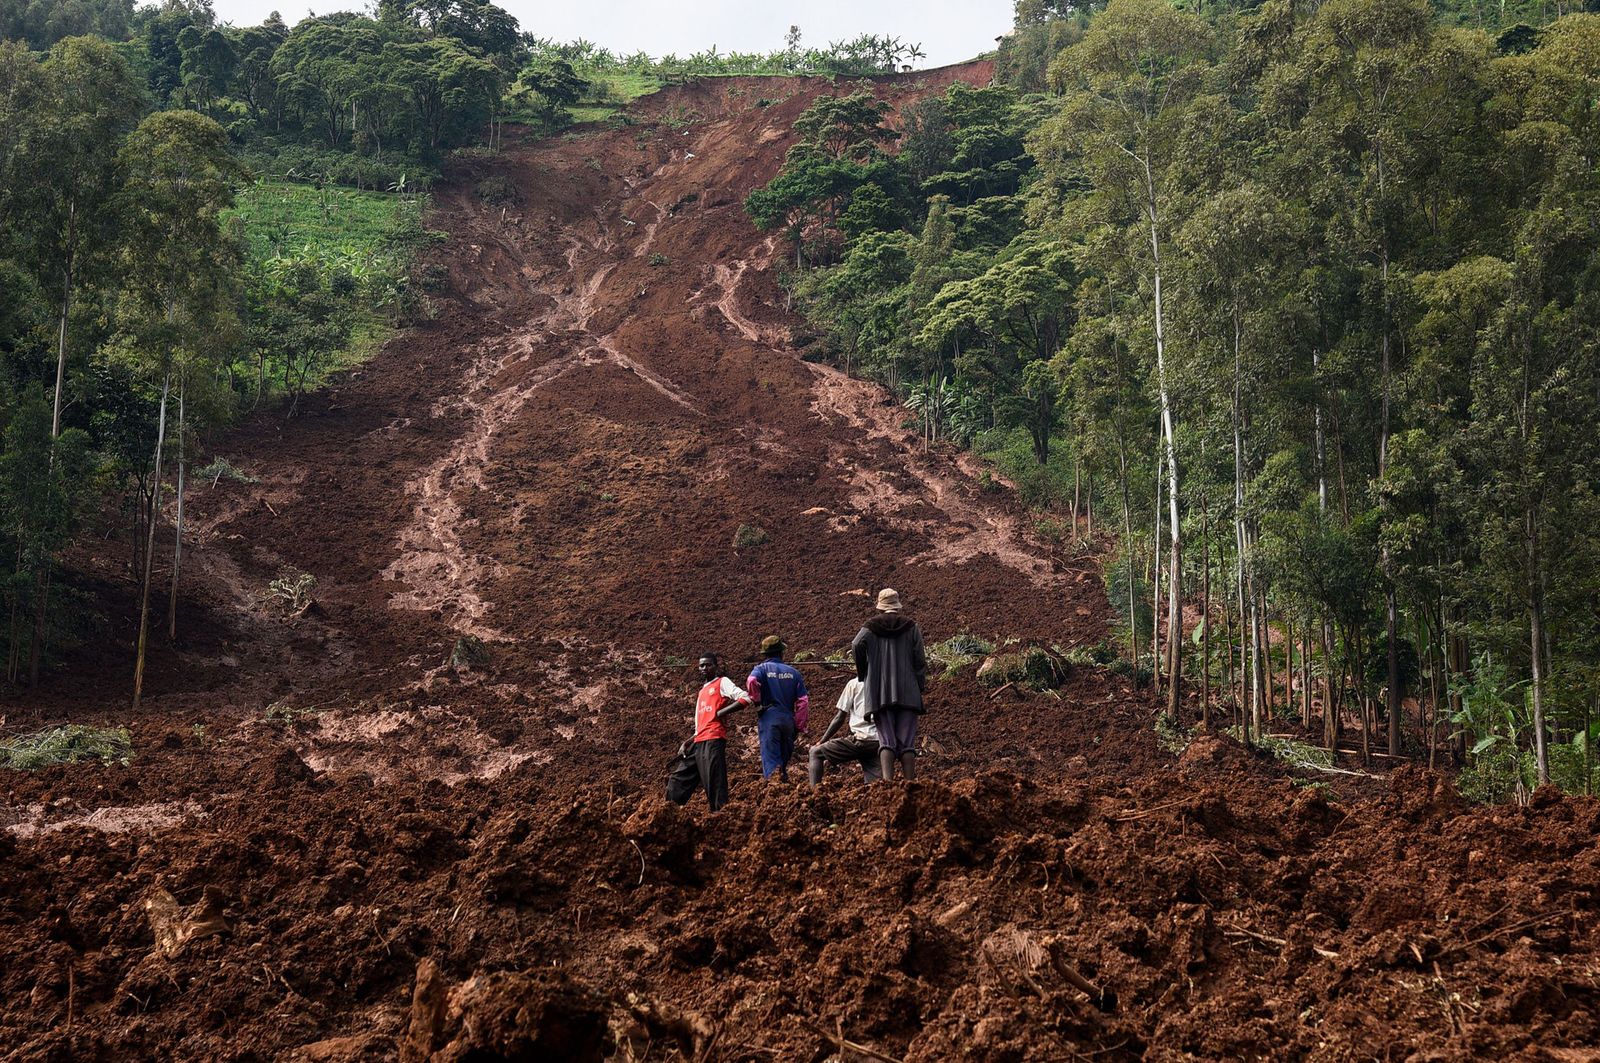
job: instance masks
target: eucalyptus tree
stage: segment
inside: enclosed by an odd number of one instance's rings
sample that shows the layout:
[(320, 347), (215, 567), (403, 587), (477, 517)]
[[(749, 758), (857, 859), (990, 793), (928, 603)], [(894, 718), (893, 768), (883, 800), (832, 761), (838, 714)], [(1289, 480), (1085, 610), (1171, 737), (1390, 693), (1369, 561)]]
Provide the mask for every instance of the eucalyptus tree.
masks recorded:
[[(1353, 264), (1361, 277), (1361, 313), (1332, 353), (1376, 363), (1375, 394), (1363, 395), (1357, 409), (1369, 412), (1374, 486), (1383, 480), (1389, 463), (1390, 441), (1404, 414), (1397, 401), (1401, 330), (1397, 315), (1397, 276), (1449, 237), (1440, 229), (1458, 202), (1461, 182), (1449, 180), (1448, 164), (1461, 154), (1461, 137), (1472, 129), (1482, 93), (1479, 71), (1487, 56), (1483, 41), (1441, 34), (1432, 27), (1430, 10), (1422, 0), (1328, 0), (1296, 34), (1290, 59), (1266, 72), (1262, 105), (1285, 144), (1285, 172), (1314, 190), (1311, 199), (1332, 255)], [(1399, 752), (1402, 689), (1399, 606), (1392, 546), (1384, 540), (1380, 552), (1387, 664), (1386, 699), (1389, 753)], [(1380, 489), (1372, 500), (1384, 521), (1391, 517)]]
[(1092, 188), (1082, 205), (1086, 221), (1119, 228), (1124, 237), (1116, 253), (1135, 270), (1148, 292), (1148, 312), (1167, 485), (1170, 531), (1167, 662), (1168, 711), (1176, 717), (1180, 692), (1182, 641), (1181, 484), (1169, 374), (1167, 284), (1172, 273), (1169, 242), (1182, 219), (1186, 144), (1198, 115), (1206, 110), (1206, 79), (1214, 43), (1207, 22), (1162, 0), (1114, 0), (1090, 25), (1082, 40), (1062, 53), (1051, 66), (1052, 84), (1067, 97), (1057, 114), (1043, 123), (1028, 145), (1042, 167), (1063, 181), (1087, 178)]
[[(119, 315), (124, 350), (149, 381), (158, 381), (161, 396), (141, 588), (133, 699), (136, 708), (142, 692), (157, 525), (161, 507), (161, 473), (169, 400), (175, 382), (183, 410), (190, 378), (210, 353), (206, 343), (221, 329), (232, 300), (225, 281), (231, 275), (233, 247), (220, 224), (220, 213), (232, 203), (233, 184), (243, 176), (229, 149), (226, 135), (214, 121), (192, 112), (172, 111), (151, 114), (128, 137), (119, 156), (128, 177), (120, 193), (124, 238), (122, 253), (126, 280)], [(182, 544), (183, 451), (180, 444), (178, 525), (176, 529), (171, 594), (175, 603)]]

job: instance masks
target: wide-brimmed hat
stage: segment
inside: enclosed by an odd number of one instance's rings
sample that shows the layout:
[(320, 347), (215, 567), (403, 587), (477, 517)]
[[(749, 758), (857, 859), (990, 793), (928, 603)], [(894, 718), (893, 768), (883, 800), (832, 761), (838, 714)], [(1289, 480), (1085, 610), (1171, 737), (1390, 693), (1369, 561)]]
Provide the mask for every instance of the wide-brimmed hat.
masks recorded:
[(760, 652), (764, 655), (771, 655), (775, 653), (780, 653), (786, 648), (783, 639), (777, 635), (769, 635), (761, 640), (760, 645)]
[(884, 612), (895, 613), (901, 611), (903, 607), (898, 591), (886, 587), (878, 593), (876, 601), (876, 610)]

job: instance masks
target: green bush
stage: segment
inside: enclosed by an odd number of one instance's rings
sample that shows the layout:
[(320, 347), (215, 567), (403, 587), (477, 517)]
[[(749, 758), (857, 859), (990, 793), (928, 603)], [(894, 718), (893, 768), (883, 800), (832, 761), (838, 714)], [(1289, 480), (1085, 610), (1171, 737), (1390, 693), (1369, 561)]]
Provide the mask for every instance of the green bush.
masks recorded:
[(981, 685), (997, 688), (1010, 684), (1026, 686), (1034, 690), (1045, 690), (1057, 688), (1069, 676), (1071, 667), (1065, 657), (1043, 647), (1035, 646), (1019, 652), (1001, 653), (989, 658), (977, 677)]
[(234, 466), (225, 457), (217, 456), (207, 465), (194, 471), (193, 475), (197, 481), (211, 481), (212, 487), (225, 478), (231, 481), (246, 484), (256, 484), (260, 482), (258, 477), (246, 473)]
[(995, 649), (992, 643), (971, 634), (963, 632), (928, 647), (928, 659), (942, 669), (942, 677), (947, 678), (953, 675), (960, 669), (976, 663)]
[(1156, 718), (1154, 727), (1159, 747), (1177, 757), (1184, 753), (1192, 740), (1192, 733), (1179, 722), (1174, 719), (1164, 709)]

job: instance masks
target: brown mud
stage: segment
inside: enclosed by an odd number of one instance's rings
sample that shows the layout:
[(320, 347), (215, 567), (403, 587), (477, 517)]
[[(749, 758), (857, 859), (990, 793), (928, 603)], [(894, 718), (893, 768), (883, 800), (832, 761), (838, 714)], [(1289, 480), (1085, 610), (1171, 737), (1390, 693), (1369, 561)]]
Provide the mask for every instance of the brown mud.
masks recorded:
[[(67, 720), (129, 724), (137, 756), (127, 767), (64, 766), (0, 779), (0, 1059), (859, 1059), (980, 1060), (1191, 1058), (1593, 1059), (1600, 1039), (1600, 803), (1539, 793), (1529, 808), (1467, 808), (1447, 780), (1410, 769), (1333, 794), (1220, 738), (1202, 738), (1176, 759), (1155, 743), (1155, 698), (1100, 668), (1076, 669), (1052, 695), (981, 688), (969, 669), (933, 683), (921, 782), (905, 787), (762, 785), (747, 720), (730, 743), (734, 803), (718, 816), (660, 800), (665, 760), (687, 731), (694, 657), (714, 648), (738, 671), (767, 632), (814, 659), (841, 651), (883, 584), (899, 588), (932, 642), (959, 632), (1070, 648), (1104, 639), (1109, 612), (1094, 561), (1041, 543), (1009, 493), (984, 493), (959, 456), (922, 447), (881, 389), (800, 359), (777, 278), (783, 246), (751, 228), (740, 203), (782, 163), (790, 124), (826, 82), (714, 78), (639, 101), (635, 125), (524, 145), (457, 169), (429, 224), (451, 235), (432, 256), (448, 278), (435, 315), (287, 418), (263, 412), (216, 446), (261, 482), (196, 487), (178, 645), (158, 639), (140, 713), (123, 711), (129, 671), (118, 654), (84, 655), (2, 710), (7, 733)], [(120, 544), (75, 553), (73, 579), (115, 618), (133, 615)], [(871, 83), (896, 105), (991, 71), (975, 64)], [(314, 606), (293, 618), (261, 593), (283, 571), (315, 575)], [(502, 211), (471, 191), (490, 172), (511, 178), (521, 200)], [(812, 690), (829, 705), (844, 674), (812, 664)], [(488, 660), (459, 660), (463, 636), (483, 640)], [(735, 549), (741, 524), (762, 528), (766, 543)]]

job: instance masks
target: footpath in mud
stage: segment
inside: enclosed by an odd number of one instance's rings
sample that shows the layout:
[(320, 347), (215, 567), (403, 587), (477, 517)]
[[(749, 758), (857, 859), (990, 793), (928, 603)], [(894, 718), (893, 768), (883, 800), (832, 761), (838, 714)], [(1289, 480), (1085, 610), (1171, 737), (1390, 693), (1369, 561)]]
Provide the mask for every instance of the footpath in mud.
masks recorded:
[[(960, 633), (1071, 649), (1104, 639), (1108, 609), (1093, 560), (1044, 544), (1006, 492), (986, 493), (950, 453), (923, 453), (882, 390), (802, 359), (775, 278), (783, 248), (751, 229), (740, 203), (782, 163), (792, 121), (818, 94), (852, 87), (798, 79), (712, 79), (640, 101), (632, 125), (520, 146), (460, 168), (436, 197), (438, 313), (289, 419), (263, 414), (217, 447), (259, 480), (196, 490), (184, 638), (154, 656), (145, 707), (131, 720), (113, 707), (127, 680), (114, 658), (84, 660), (7, 714), (7, 723), (128, 722), (137, 754), (127, 767), (76, 766), (8, 776), (0, 854), (0, 1059), (781, 1059), (1463, 1058), (1596, 1059), (1600, 805), (1541, 792), (1528, 809), (1465, 808), (1445, 780), (1407, 769), (1341, 797), (1210, 736), (1175, 757), (1156, 745), (1153, 698), (1103, 668), (1079, 667), (1052, 693), (980, 687), (969, 664), (933, 685), (924, 781), (901, 787), (761, 785), (748, 725), (732, 745), (733, 805), (718, 817), (659, 798), (665, 761), (686, 731), (694, 657), (714, 649), (739, 668), (768, 632), (817, 661), (843, 649), (881, 585), (897, 586), (933, 642)], [(871, 83), (896, 106), (991, 71), (976, 64)], [(315, 576), (314, 604), (294, 618), (261, 599), (266, 582), (287, 571)], [(109, 555), (80, 559), (109, 599), (124, 593)], [(474, 192), (487, 176), (506, 176), (519, 200), (490, 208)], [(843, 672), (812, 667), (819, 700), (832, 702)]]

